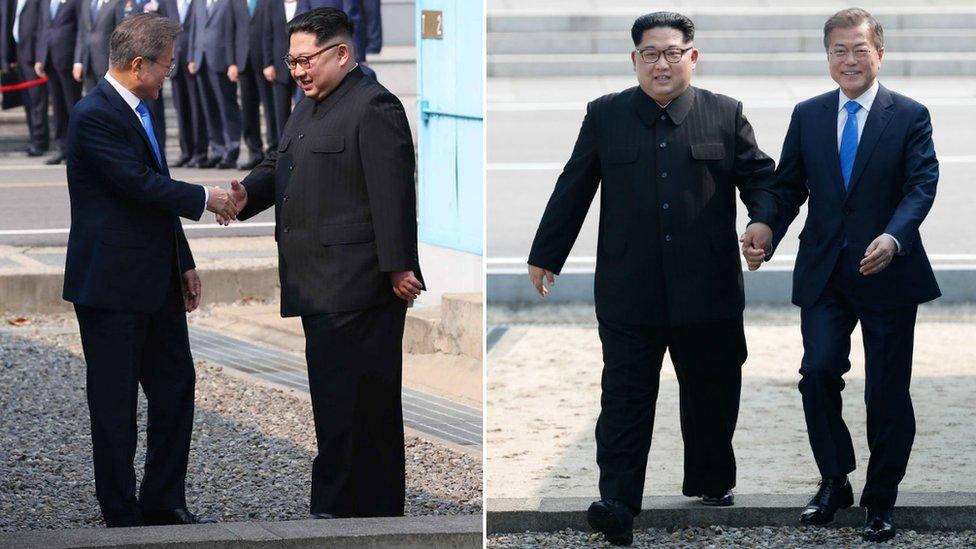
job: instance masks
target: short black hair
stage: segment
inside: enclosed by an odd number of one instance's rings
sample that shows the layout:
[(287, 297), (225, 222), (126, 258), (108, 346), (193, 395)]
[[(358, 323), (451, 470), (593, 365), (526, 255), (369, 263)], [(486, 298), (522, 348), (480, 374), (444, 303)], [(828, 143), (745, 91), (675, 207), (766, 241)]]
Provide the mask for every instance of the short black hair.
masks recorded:
[(653, 28), (664, 27), (672, 28), (681, 32), (685, 43), (689, 43), (694, 40), (695, 26), (692, 20), (686, 16), (675, 12), (660, 11), (643, 15), (637, 18), (634, 22), (631, 31), (632, 38), (635, 46), (640, 43), (645, 31)]
[(343, 10), (336, 8), (322, 7), (298, 15), (288, 22), (287, 29), (289, 36), (297, 32), (309, 33), (316, 36), (316, 44), (320, 46), (330, 39), (337, 36), (349, 40), (353, 38), (353, 23)]

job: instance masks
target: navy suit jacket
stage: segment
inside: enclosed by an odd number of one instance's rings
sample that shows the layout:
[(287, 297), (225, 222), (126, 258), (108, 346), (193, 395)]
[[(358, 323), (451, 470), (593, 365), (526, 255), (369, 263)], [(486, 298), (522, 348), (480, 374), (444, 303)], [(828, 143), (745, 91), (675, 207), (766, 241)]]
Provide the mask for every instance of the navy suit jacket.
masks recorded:
[[(35, 60), (46, 64), (46, 70), (71, 70), (74, 60), (74, 54), (77, 35), (79, 13), (81, 2), (77, 0), (40, 0), (38, 11), (38, 22)], [(50, 15), (51, 2), (61, 2), (53, 21)]]
[(160, 308), (172, 286), (172, 277), (195, 267), (179, 218), (200, 219), (203, 213), (205, 192), (202, 187), (170, 179), (165, 162), (158, 164), (142, 125), (137, 116), (114, 88), (103, 78), (92, 91), (76, 104), (69, 119), (66, 159), (71, 221), (65, 270), (63, 299), (77, 304), (104, 309), (134, 312), (152, 312)]
[(918, 102), (880, 86), (860, 138), (849, 187), (845, 192), (840, 166), (837, 137), (838, 89), (800, 103), (794, 109), (776, 175), (780, 200), (780, 220), (774, 232), (774, 245), (778, 244), (803, 203), (809, 198), (807, 221), (799, 236), (800, 244), (793, 274), (793, 303), (801, 307), (812, 307), (823, 291), (837, 261), (845, 238), (848, 244), (850, 261), (858, 263), (870, 243), (882, 233), (893, 234), (903, 249), (882, 272), (867, 276), (858, 275), (856, 291), (866, 304), (882, 310), (912, 305), (932, 300), (941, 295), (919, 235), (919, 227), (933, 204), (938, 178), (938, 165), (932, 139), (932, 129), (928, 110)]

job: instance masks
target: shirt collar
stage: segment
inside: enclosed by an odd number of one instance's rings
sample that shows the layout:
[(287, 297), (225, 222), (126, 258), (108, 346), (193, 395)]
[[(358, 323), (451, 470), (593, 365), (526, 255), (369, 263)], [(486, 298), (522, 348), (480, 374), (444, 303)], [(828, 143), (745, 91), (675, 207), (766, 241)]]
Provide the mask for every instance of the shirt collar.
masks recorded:
[(103, 78), (119, 93), (119, 94), (130, 108), (135, 112), (137, 107), (141, 100), (134, 94), (117, 81), (108, 71)]
[[(876, 97), (879, 87), (879, 83), (876, 78), (871, 87), (858, 97), (852, 100), (861, 105), (865, 112), (869, 112)], [(845, 109), (845, 105), (850, 99), (841, 91), (839, 91), (839, 98), (838, 113)]]

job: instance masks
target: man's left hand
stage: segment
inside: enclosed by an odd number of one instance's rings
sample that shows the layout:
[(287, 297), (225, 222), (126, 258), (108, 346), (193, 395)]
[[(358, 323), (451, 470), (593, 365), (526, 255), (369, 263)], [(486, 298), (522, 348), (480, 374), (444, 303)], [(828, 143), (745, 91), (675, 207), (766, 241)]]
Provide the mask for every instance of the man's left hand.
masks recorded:
[(889, 265), (893, 258), (897, 250), (897, 245), (893, 238), (885, 234), (882, 234), (871, 242), (865, 252), (864, 257), (861, 261), (859, 270), (862, 275), (867, 276), (879, 273)]
[(762, 263), (772, 250), (772, 231), (770, 227), (764, 223), (760, 222), (756, 222), (750, 224), (740, 238), (742, 245), (742, 251), (743, 255), (746, 259), (749, 271), (753, 271), (759, 268)]
[(187, 313), (194, 311), (199, 305), (201, 299), (202, 285), (199, 277), (195, 269), (191, 269), (183, 273), (182, 277), (182, 281), (185, 309)]
[(389, 274), (392, 284), (394, 293), (401, 299), (410, 302), (418, 297), (423, 289), (423, 285), (415, 276), (413, 270), (406, 271), (394, 272)]

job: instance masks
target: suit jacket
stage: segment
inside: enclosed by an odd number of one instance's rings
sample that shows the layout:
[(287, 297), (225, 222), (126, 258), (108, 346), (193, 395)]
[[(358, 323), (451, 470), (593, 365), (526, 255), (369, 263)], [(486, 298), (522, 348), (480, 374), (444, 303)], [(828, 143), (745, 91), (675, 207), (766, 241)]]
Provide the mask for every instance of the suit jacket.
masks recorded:
[[(78, 26), (80, 0), (40, 0), (38, 8), (38, 19), (36, 51), (35, 60), (47, 64), (57, 70), (70, 70), (73, 65)], [(50, 15), (51, 2), (61, 2), (53, 21)]]
[(93, 21), (91, 17), (91, 5), (98, 0), (79, 0), (78, 32), (75, 47), (74, 63), (81, 63), (85, 72), (90, 68), (92, 72), (97, 78), (101, 78), (108, 71), (110, 50), (110, 41), (111, 35), (118, 24), (124, 16), (123, 10), (124, 6), (121, 0), (110, 0), (99, 7)]
[(758, 149), (749, 123), (743, 116), (741, 102), (691, 86), (663, 110), (638, 87), (601, 97), (589, 104), (573, 153), (559, 177), (536, 234), (527, 262), (559, 274), (577, 237), (597, 188), (602, 189), (595, 278), (595, 303), (598, 317), (635, 324), (688, 324), (733, 317), (742, 311), (744, 302), (736, 225), (735, 191), (737, 187), (753, 222), (772, 224), (776, 216), (772, 160)]
[[(244, 0), (215, 0), (212, 8), (208, 14), (207, 0), (193, 0), (192, 12), (194, 17), (189, 43), (188, 60), (194, 62), (198, 68), (206, 61), (209, 68), (222, 73), (227, 71), (229, 66), (238, 62), (237, 56), (238, 50), (237, 43), (242, 35), (241, 25), (246, 25), (246, 21), (241, 16), (241, 4)], [(243, 15), (246, 16), (246, 7)]]
[(166, 165), (157, 163), (144, 129), (137, 116), (113, 87), (102, 78), (93, 91), (76, 104), (69, 119), (66, 157), (68, 186), (71, 208), (71, 224), (66, 259), (63, 298), (74, 303), (98, 308), (135, 312), (151, 312), (159, 309), (172, 286), (173, 277), (195, 267), (179, 217), (197, 220), (203, 215), (205, 192), (202, 187), (170, 179)]
[(289, 35), (287, 31), (287, 17), (282, 0), (268, 0), (265, 12), (264, 25), (264, 35), (270, 47), (264, 50), (267, 57), (264, 61), (264, 66), (274, 65), (276, 72), (276, 81), (283, 84), (288, 84), (292, 79), (290, 71), (283, 60), (289, 49)]
[(365, 60), (366, 47), (367, 43), (366, 38), (366, 30), (363, 19), (363, 0), (298, 0), (296, 15), (315, 9), (327, 7), (341, 9), (346, 13), (352, 23), (353, 29), (353, 43), (357, 62), (361, 62)]
[[(188, 55), (189, 51), (190, 37), (192, 30), (192, 24), (194, 20), (194, 9), (196, 6), (196, 2), (191, 2), (187, 9), (187, 13), (184, 20), (181, 24), (182, 32), (177, 37), (174, 44), (174, 58), (176, 62), (176, 68), (174, 73), (174, 77), (186, 70), (186, 66), (189, 60)], [(179, 0), (160, 0), (159, 5), (159, 13), (167, 17), (176, 23), (180, 23), (178, 4)]]
[[(236, 42), (237, 49), (236, 54), (237, 64), (240, 70), (245, 70), (250, 60), (251, 67), (259, 73), (267, 66), (266, 62), (272, 55), (273, 40), (271, 36), (265, 33), (269, 16), (268, 12), (271, 2), (281, 3), (281, 0), (256, 0), (255, 11), (252, 17), (248, 11), (247, 0), (238, 0), (235, 6), (241, 12), (238, 16), (241, 23), (238, 28), (238, 38)], [(263, 75), (259, 76), (263, 81)]]
[(382, 48), (382, 38), (381, 0), (362, 0), (362, 19), (364, 20), (363, 29), (365, 45), (365, 53), (378, 54)]
[(10, 63), (16, 62), (16, 45), (13, 35), (13, 26), (15, 15), (17, 0), (0, 0), (0, 61), (3, 65), (2, 70), (6, 71)]
[(938, 164), (933, 145), (930, 119), (927, 108), (915, 101), (880, 86), (862, 132), (847, 192), (841, 175), (837, 137), (837, 118), (840, 90), (835, 90), (800, 103), (794, 109), (776, 175), (781, 201), (781, 219), (774, 233), (774, 244), (779, 242), (801, 206), (809, 198), (807, 221), (799, 236), (800, 244), (793, 274), (793, 303), (801, 307), (813, 306), (826, 285), (846, 239), (851, 251), (850, 260), (859, 262), (869, 244), (882, 233), (893, 235), (902, 246), (902, 255), (896, 255), (886, 269), (877, 274), (859, 278), (857, 290), (867, 304), (884, 309), (911, 305), (929, 301), (941, 295), (919, 235), (919, 227), (933, 204), (938, 178)]
[[(28, 64), (33, 69), (33, 65), (36, 60), (37, 31), (40, 23), (39, 18), (40, 0), (27, 0), (20, 15), (18, 30), (18, 39), (16, 49), (16, 62), (19, 64)], [(9, 22), (12, 34), (13, 16)]]
[(301, 100), (287, 122), (279, 146), (243, 181), (248, 193), (248, 204), (238, 217), (244, 220), (274, 205), (281, 286), (281, 312), (284, 317), (367, 309), (396, 299), (388, 273), (412, 269), (422, 282), (418, 259), (413, 144), (403, 106), (395, 96), (356, 67), (324, 101)]

